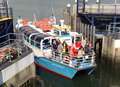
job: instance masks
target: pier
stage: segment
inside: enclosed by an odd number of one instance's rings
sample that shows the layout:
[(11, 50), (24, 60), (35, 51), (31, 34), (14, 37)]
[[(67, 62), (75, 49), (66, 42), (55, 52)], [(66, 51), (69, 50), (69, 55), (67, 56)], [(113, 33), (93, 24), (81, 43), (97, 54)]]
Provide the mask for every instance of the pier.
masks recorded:
[[(6, 40), (1, 43), (0, 44), (0, 52), (4, 52), (6, 53), (4, 58), (3, 59), (0, 55), (0, 85), (3, 85), (1, 84), (6, 83), (8, 87), (10, 87), (11, 84), (15, 86), (13, 87), (18, 87), (18, 85), (19, 85), (23, 82), (22, 79), (27, 80), (32, 76), (32, 77), (35, 76), (35, 68), (33, 68), (34, 66), (34, 58), (32, 50), (25, 45), (22, 38), (23, 36), (21, 34), (15, 33), (17, 34), (13, 33), (10, 33), (1, 37), (0, 38), (1, 41), (1, 38), (7, 38)], [(16, 50), (12, 56), (11, 50), (10, 52), (9, 50), (10, 48)], [(5, 48), (5, 52), (4, 50)], [(8, 54), (7, 52), (8, 50)], [(15, 54), (16, 53), (18, 54)]]
[(108, 58), (113, 60), (117, 62), (118, 63), (120, 63), (120, 58), (119, 60), (120, 54), (119, 55), (120, 49), (120, 44), (119, 46), (120, 42), (120, 26), (119, 28), (120, 23), (114, 23), (110, 25), (109, 24), (108, 30), (108, 34), (104, 35), (103, 40), (102, 47), (103, 45), (102, 52), (102, 57), (104, 58)]
[[(112, 14), (120, 14), (119, 8), (120, 10), (120, 4), (104, 4), (100, 3), (102, 4), (86, 4), (84, 7), (78, 6), (78, 13), (80, 13), (84, 11), (85, 13), (98, 14), (109, 14), (107, 15)], [(79, 2), (78, 3), (79, 5)], [(81, 3), (80, 2), (80, 4), (81, 4)], [(83, 8), (84, 8), (84, 9), (83, 10)]]
[[(0, 3), (0, 37), (4, 35), (9, 33), (13, 33), (14, 32), (13, 27), (13, 14), (11, 6), (10, 8), (7, 2), (7, 0), (2, 0), (4, 1), (1, 0)], [(0, 42), (4, 41), (4, 38), (1, 38)]]
[(93, 44), (95, 50), (100, 50), (98, 51), (102, 52), (102, 48), (104, 49), (103, 39), (108, 33), (108, 29), (109, 25), (112, 25), (110, 24), (120, 22), (120, 13), (119, 8), (120, 10), (120, 4), (115, 3), (113, 4), (105, 4), (98, 2), (95, 4), (90, 4), (86, 2), (83, 0), (84, 1), (78, 0), (77, 1), (73, 7), (74, 20), (75, 18), (76, 20), (77, 21), (73, 22), (74, 26), (77, 26), (73, 29), (76, 31), (82, 33), (85, 38), (90, 42)]

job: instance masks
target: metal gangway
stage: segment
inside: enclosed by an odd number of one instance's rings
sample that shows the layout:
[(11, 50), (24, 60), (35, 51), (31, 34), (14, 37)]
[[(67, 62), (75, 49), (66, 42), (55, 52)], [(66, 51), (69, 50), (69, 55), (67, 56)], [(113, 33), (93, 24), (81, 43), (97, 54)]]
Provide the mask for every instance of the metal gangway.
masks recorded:
[[(84, 11), (85, 13), (98, 14), (120, 14), (120, 9), (119, 11), (120, 7), (120, 4), (85, 4), (85, 6), (83, 7), (78, 4), (78, 13), (80, 13)], [(84, 10), (83, 11), (83, 9), (84, 9)]]
[(120, 22), (114, 22), (112, 23), (111, 23), (106, 27), (107, 35), (111, 35), (112, 37), (116, 39), (120, 39)]

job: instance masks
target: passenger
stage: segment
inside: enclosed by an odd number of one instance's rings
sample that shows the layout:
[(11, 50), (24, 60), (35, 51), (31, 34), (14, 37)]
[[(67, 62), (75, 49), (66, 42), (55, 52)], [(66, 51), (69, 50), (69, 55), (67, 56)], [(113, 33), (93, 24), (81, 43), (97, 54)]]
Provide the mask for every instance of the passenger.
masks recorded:
[(53, 40), (52, 43), (52, 54), (55, 58), (57, 54), (57, 52), (58, 44), (56, 40)]
[(83, 39), (81, 43), (82, 47), (84, 48), (86, 44), (86, 39)]
[(67, 33), (67, 29), (66, 28), (64, 32), (65, 32), (66, 35)]
[(84, 57), (82, 56), (86, 53), (84, 53), (84, 49), (82, 48), (80, 49), (79, 49), (77, 58)]
[(78, 54), (78, 49), (75, 48), (77, 47), (72, 46), (71, 49), (70, 53), (73, 58), (76, 58)]
[(52, 48), (53, 50), (57, 49), (56, 45), (56, 41), (54, 39), (52, 42)]
[(91, 42), (89, 42), (89, 48), (92, 48), (93, 47)]
[(82, 47), (81, 41), (77, 41), (75, 44), (75, 45), (77, 49), (81, 49)]
[(58, 42), (58, 48), (57, 49), (59, 53), (61, 53), (63, 49), (62, 42), (61, 44), (60, 40), (58, 40), (59, 44)]
[(91, 42), (89, 42), (89, 52), (92, 53), (93, 47)]
[(89, 52), (89, 47), (87, 43), (84, 48), (85, 54), (88, 54)]
[(62, 55), (63, 47), (61, 43), (61, 41), (58, 45), (58, 49), (57, 50), (59, 55), (59, 59), (61, 62), (62, 58)]
[(64, 54), (68, 54), (69, 53), (68, 50), (68, 46), (66, 42), (64, 40), (62, 46), (63, 44), (63, 52)]

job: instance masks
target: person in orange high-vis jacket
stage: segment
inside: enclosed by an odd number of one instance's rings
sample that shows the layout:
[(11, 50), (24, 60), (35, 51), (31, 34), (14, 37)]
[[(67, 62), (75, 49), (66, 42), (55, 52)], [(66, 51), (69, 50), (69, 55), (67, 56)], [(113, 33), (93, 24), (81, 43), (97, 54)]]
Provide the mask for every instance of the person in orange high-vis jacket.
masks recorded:
[(75, 44), (75, 46), (77, 49), (81, 49), (82, 47), (81, 41), (77, 41)]
[(78, 49), (75, 48), (77, 47), (72, 46), (70, 50), (70, 53), (72, 57), (77, 57), (78, 53)]

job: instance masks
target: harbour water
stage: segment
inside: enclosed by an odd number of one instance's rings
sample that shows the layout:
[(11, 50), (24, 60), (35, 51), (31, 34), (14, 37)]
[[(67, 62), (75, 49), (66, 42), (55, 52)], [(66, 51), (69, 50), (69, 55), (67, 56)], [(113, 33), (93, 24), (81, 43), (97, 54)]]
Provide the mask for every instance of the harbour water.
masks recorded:
[(95, 70), (90, 74), (86, 74), (85, 72), (81, 72), (77, 74), (75, 78), (72, 80), (66, 79), (56, 75), (52, 74), (41, 69), (39, 69), (39, 72), (37, 72), (40, 76), (40, 78), (42, 78), (44, 86), (45, 87), (120, 87), (120, 76), (119, 72), (120, 74), (119, 68), (120, 70), (120, 64), (118, 64), (114, 61), (105, 60), (102, 58), (97, 57), (97, 66)]
[[(41, 76), (39, 76), (42, 80), (42, 86), (45, 87), (120, 87), (120, 64), (115, 61), (117, 60), (109, 60), (102, 58), (98, 57), (96, 57), (97, 65), (96, 69), (90, 74), (89, 75), (84, 73), (85, 72), (78, 73), (78, 75), (72, 80), (67, 79), (57, 76), (57, 75), (46, 72), (44, 70), (40, 69), (40, 71), (36, 72)], [(17, 17), (20, 16), (31, 19), (33, 19), (33, 14), (36, 14), (37, 19), (38, 18), (42, 18), (51, 16), (52, 12), (51, 11), (51, 7), (55, 8), (54, 9), (54, 12), (57, 18), (58, 17), (63, 17), (61, 16), (63, 13), (63, 9), (66, 5), (69, 2), (73, 4), (74, 2), (74, 0), (10, 0), (9, 2), (10, 6), (14, 7), (13, 8), (14, 16), (15, 19), (13, 20), (16, 21)], [(104, 0), (105, 4), (106, 2), (112, 3), (113, 3), (114, 0), (108, 0)], [(95, 2), (95, 0), (88, 0), (91, 2)], [(120, 1), (118, 0), (117, 0), (118, 2)]]

